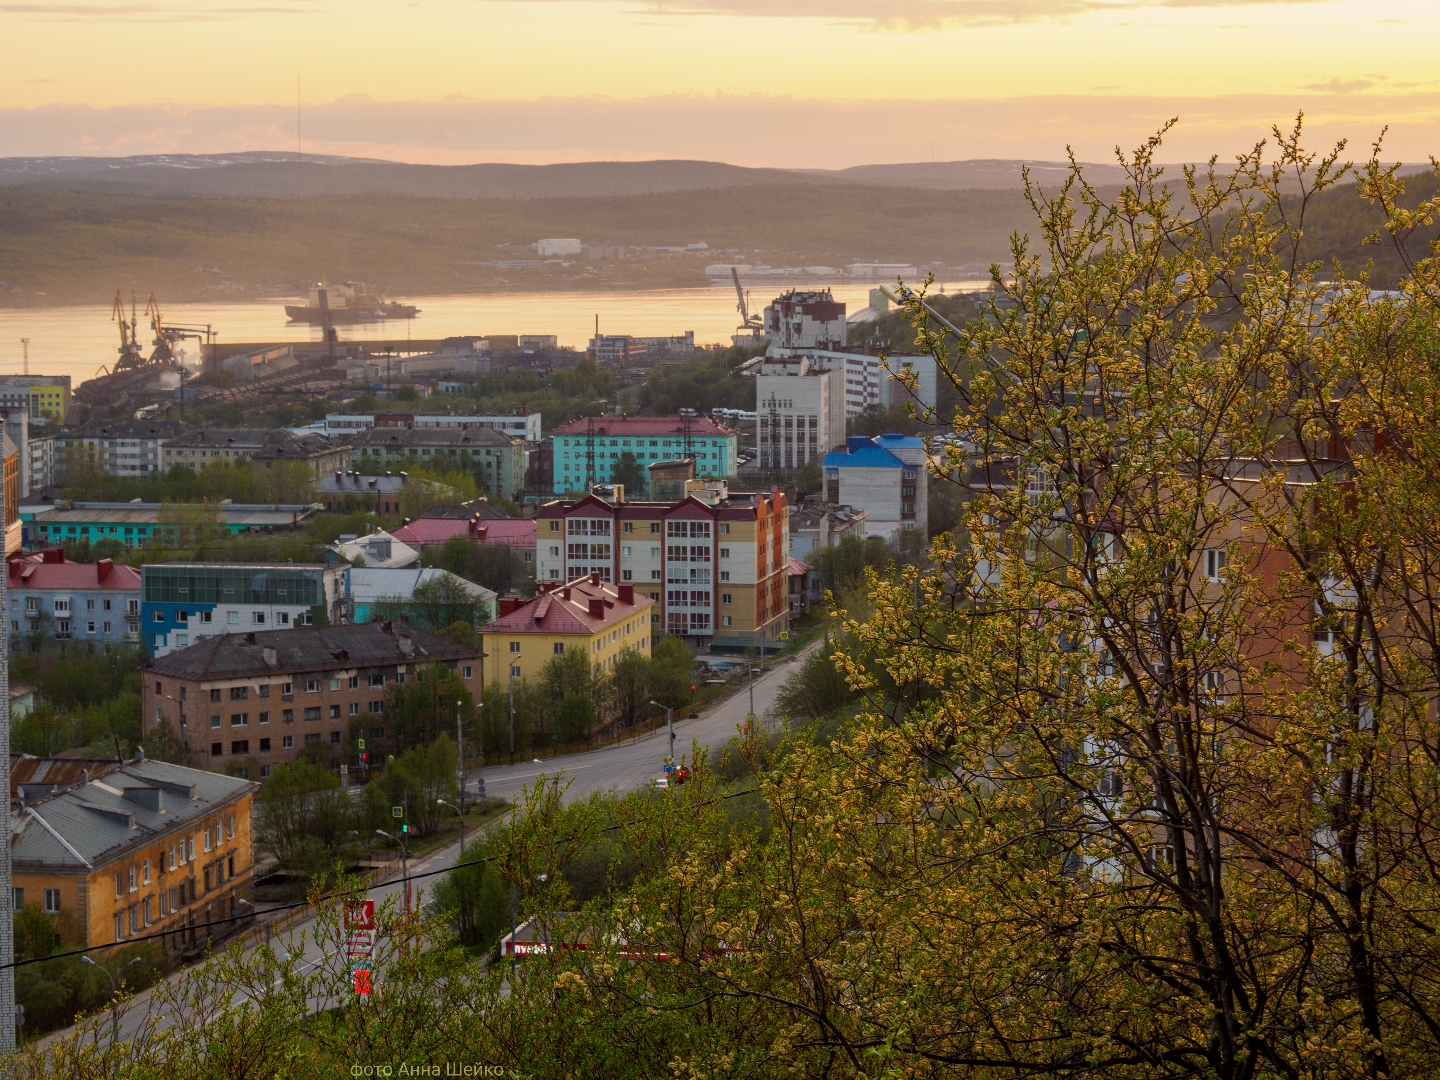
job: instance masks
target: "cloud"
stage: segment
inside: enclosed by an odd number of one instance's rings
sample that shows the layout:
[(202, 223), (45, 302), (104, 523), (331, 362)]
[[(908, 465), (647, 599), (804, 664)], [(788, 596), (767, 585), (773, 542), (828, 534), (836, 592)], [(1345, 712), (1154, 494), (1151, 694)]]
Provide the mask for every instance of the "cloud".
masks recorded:
[(46, 21), (194, 22), (217, 21), (254, 16), (311, 14), (321, 9), (315, 3), (274, 5), (235, 3), (217, 4), (197, 0), (190, 3), (102, 3), (78, 4), (0, 3), (0, 14), (17, 16), (28, 21)]
[[(1299, 109), (1306, 111), (1306, 142), (1317, 147), (1345, 137), (1362, 157), (1379, 131), (1389, 124), (1385, 156), (1418, 162), (1440, 147), (1440, 91), (1425, 89), (1403, 94), (1381, 89), (1364, 94), (1324, 92), (1191, 98), (1098, 94), (981, 99), (837, 101), (766, 95), (674, 95), (628, 100), (588, 97), (482, 101), (460, 96), (440, 101), (382, 101), (360, 94), (304, 109), (305, 152), (438, 164), (496, 161), (537, 164), (571, 161), (689, 158), (758, 166), (837, 168), (873, 162), (922, 162), (939, 161), (993, 158), (1062, 159), (1070, 145), (1083, 161), (1113, 162), (1114, 146), (1134, 147), (1173, 115), (1182, 120), (1166, 139), (1162, 160), (1202, 160), (1214, 152), (1226, 161), (1269, 135), (1273, 123), (1288, 128)], [(249, 150), (295, 150), (295, 107), (278, 104), (224, 107), (144, 105), (97, 108), (69, 104), (0, 110), (0, 156), (228, 153)], [(838, 137), (847, 132), (864, 132), (864, 139)]]
[(1344, 94), (1367, 90), (1377, 85), (1379, 78), (1347, 78), (1336, 76), (1328, 80), (1318, 83), (1306, 84), (1305, 89), (1314, 91)]

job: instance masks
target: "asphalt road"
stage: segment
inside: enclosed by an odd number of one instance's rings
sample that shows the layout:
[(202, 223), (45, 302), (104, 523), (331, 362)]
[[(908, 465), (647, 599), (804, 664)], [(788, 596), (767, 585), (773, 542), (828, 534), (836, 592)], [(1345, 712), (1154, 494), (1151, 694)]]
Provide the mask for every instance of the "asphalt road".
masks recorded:
[[(670, 751), (668, 731), (663, 727), (650, 735), (590, 752), (484, 769), (486, 795), (515, 801), (523, 789), (540, 776), (561, 772), (573, 781), (567, 791), (567, 799), (582, 798), (598, 790), (622, 793), (651, 784), (662, 775), (663, 760)], [(727, 744), (750, 713), (750, 694), (743, 685), (739, 693), (710, 707), (697, 719), (674, 719), (674, 757), (690, 757), (693, 742), (713, 749)], [(820, 647), (817, 641), (788, 661), (768, 666), (763, 675), (757, 671), (753, 690), (755, 715), (764, 719), (785, 679), (795, 667), (795, 661)], [(298, 923), (281, 937), (303, 943), (303, 964), (343, 966), (345, 958), (318, 947), (310, 935), (313, 919)], [(151, 992), (137, 994), (118, 1023), (118, 1038), (123, 1041), (134, 1037), (151, 1007)], [(446, 869), (458, 859), (460, 847), (458, 841), (410, 862), (411, 875)], [(386, 897), (403, 894), (404, 882), (398, 877), (372, 887), (369, 893), (378, 907)], [(438, 881), (438, 876), (411, 883), (416, 892)], [(472, 787), (467, 797), (473, 799), (477, 791)]]

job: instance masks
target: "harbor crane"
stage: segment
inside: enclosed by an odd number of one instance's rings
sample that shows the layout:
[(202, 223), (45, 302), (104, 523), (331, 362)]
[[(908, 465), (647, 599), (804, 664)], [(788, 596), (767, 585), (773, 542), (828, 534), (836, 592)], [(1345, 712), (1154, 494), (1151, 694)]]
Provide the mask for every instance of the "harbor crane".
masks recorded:
[(761, 316), (749, 314), (749, 297), (742, 288), (737, 268), (731, 265), (732, 278), (738, 299), (737, 309), (742, 317), (742, 323), (737, 329), (731, 340), (736, 345), (753, 346), (759, 344), (763, 338), (763, 322)]
[(126, 318), (121, 291), (117, 289), (112, 306), (112, 321), (118, 321), (120, 336), (119, 358), (112, 369), (114, 373), (143, 366), (146, 362), (137, 340), (137, 331), (138, 323), (134, 293), (132, 293), (130, 317)]
[(154, 349), (149, 359), (150, 363), (176, 362), (173, 346), (181, 340), (191, 338), (210, 346), (215, 333), (209, 323), (204, 329), (178, 326), (165, 326), (163, 316), (153, 291), (149, 297), (145, 313), (149, 319), (154, 335), (153, 341)]

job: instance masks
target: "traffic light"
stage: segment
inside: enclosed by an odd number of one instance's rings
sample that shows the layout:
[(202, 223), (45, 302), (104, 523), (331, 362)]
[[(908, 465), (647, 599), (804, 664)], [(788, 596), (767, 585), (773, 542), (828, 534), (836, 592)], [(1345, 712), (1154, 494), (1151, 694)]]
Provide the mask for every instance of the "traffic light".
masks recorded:
[(403, 823), (401, 827), (402, 835), (408, 835), (409, 829), (409, 823)]

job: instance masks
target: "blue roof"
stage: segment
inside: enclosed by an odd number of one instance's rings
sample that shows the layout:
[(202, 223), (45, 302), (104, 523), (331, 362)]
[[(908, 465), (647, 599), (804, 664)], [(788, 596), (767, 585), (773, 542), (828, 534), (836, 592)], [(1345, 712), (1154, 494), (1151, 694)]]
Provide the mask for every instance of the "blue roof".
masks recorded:
[(896, 433), (886, 433), (874, 438), (874, 442), (884, 447), (892, 449), (910, 449), (923, 450), (924, 442), (922, 438), (917, 436), (907, 436)]
[(863, 440), (863, 445), (853, 445), (849, 452), (832, 452), (825, 455), (823, 461), (823, 467), (898, 468), (905, 467), (903, 462), (888, 450), (869, 440)]

